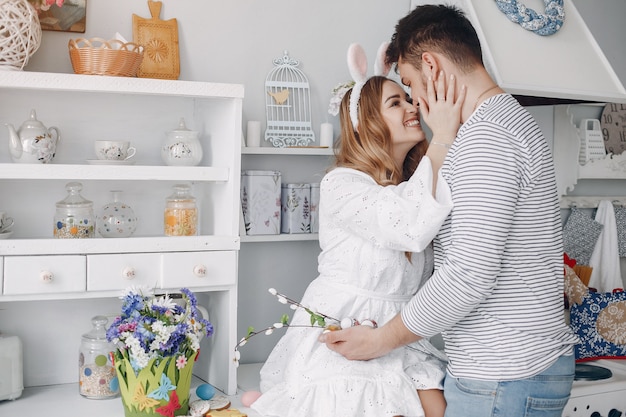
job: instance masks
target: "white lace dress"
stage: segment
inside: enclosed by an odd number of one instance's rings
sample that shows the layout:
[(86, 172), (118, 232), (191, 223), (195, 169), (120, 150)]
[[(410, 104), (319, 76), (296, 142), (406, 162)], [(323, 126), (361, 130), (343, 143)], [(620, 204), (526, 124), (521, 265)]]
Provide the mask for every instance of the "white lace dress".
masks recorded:
[[(302, 304), (335, 318), (373, 319), (381, 326), (395, 316), (421, 285), (426, 263), (429, 274), (432, 267), (432, 253), (427, 256), (431, 241), (451, 209), (450, 191), (444, 181), (439, 177), (436, 201), (432, 196), (432, 172), (430, 160), (425, 157), (411, 179), (398, 186), (380, 187), (367, 175), (352, 169), (338, 168), (328, 173), (321, 182), (320, 215), (320, 237), (319, 276), (309, 286), (302, 300)], [(368, 361), (350, 361), (330, 350), (317, 340), (322, 329), (290, 327), (276, 345), (261, 371), (261, 396), (251, 407), (263, 415), (284, 417), (423, 416), (423, 411), (415, 389), (441, 388), (445, 373), (445, 356), (425, 340), (395, 350), (383, 357)], [(290, 324), (310, 324), (310, 315), (300, 310), (295, 312)], [(405, 251), (414, 251), (411, 264), (405, 256)]]

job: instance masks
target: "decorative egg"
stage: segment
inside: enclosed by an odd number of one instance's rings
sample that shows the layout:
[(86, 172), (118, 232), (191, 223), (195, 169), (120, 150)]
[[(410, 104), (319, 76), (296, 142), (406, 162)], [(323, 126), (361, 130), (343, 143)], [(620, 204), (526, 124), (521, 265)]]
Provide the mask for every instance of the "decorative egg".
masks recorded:
[(376, 328), (378, 327), (376, 321), (368, 319), (365, 319), (361, 324), (361, 325), (366, 326), (373, 327), (371, 328)]
[(340, 325), (342, 329), (344, 329), (352, 327), (359, 325), (359, 323), (356, 319), (350, 318), (345, 318), (341, 320)]
[(261, 392), (255, 391), (247, 391), (242, 394), (241, 398), (241, 402), (244, 407), (249, 407), (261, 396)]
[(200, 384), (196, 389), (196, 394), (200, 399), (205, 400), (209, 400), (214, 397), (214, 396), (216, 392), (215, 388), (211, 385), (209, 384)]

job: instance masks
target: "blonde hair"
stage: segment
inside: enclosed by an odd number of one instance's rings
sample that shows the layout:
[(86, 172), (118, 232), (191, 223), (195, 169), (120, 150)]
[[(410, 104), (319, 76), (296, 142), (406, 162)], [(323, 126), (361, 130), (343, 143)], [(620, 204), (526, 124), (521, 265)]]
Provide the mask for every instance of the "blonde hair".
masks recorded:
[(392, 142), (391, 133), (382, 117), (381, 106), (384, 82), (393, 81), (381, 76), (374, 76), (367, 80), (361, 91), (358, 110), (358, 132), (355, 131), (350, 116), (350, 97), (352, 90), (348, 91), (342, 99), (340, 110), (341, 131), (337, 149), (335, 151), (335, 166), (352, 168), (370, 175), (380, 186), (396, 185), (409, 179), (422, 157), (426, 152), (428, 145), (425, 140), (415, 145), (408, 153), (402, 168), (402, 173), (396, 165), (392, 156)]

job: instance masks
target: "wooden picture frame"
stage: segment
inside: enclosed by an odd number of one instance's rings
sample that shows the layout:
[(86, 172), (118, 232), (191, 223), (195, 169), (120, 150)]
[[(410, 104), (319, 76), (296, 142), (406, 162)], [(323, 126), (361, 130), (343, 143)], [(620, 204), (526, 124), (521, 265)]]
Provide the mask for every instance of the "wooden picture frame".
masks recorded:
[(64, 0), (64, 4), (60, 7), (53, 5), (46, 11), (40, 11), (39, 18), (42, 30), (85, 33), (86, 24), (86, 6), (87, 0)]

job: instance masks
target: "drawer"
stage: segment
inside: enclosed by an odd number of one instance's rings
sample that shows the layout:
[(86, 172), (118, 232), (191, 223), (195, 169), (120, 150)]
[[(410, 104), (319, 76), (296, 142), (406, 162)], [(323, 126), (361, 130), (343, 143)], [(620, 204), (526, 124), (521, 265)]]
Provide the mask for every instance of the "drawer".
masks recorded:
[(236, 283), (237, 265), (236, 251), (210, 251), (208, 252), (195, 252), (163, 253), (163, 276), (162, 287), (169, 289), (178, 289), (182, 287), (192, 288), (219, 285), (230, 285)]
[(146, 253), (144, 254), (114, 254), (92, 255), (87, 255), (87, 290), (92, 291), (115, 290), (123, 290), (130, 286), (146, 286), (150, 288), (160, 288), (161, 284), (161, 255), (157, 253)]
[(57, 256), (5, 256), (4, 261), (4, 277), (3, 294), (7, 295), (26, 294), (45, 294), (69, 292), (80, 292), (85, 291), (86, 283), (86, 257), (81, 255)]

